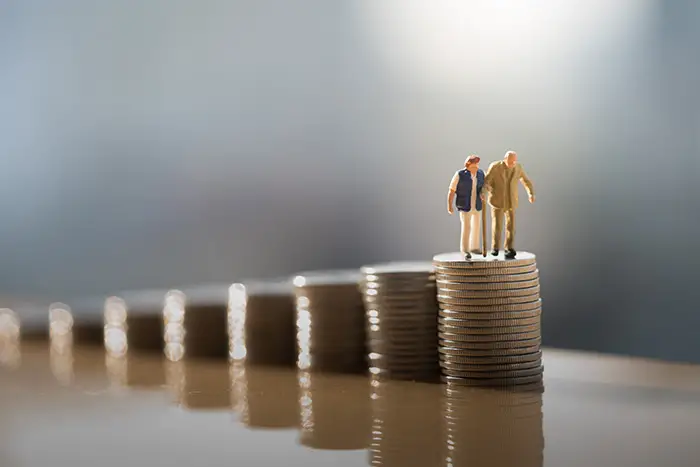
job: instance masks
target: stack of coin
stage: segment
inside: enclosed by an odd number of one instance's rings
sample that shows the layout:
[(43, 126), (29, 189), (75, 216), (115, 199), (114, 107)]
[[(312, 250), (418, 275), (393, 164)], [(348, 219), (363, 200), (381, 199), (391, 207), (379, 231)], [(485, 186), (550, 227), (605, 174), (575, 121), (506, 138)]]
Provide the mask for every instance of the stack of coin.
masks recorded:
[(0, 366), (12, 369), (19, 367), (21, 360), (20, 355), (20, 321), (15, 311), (8, 308), (2, 308), (0, 311)]
[(253, 364), (292, 366), (296, 363), (296, 334), (294, 293), (291, 281), (268, 281), (237, 283), (232, 285), (229, 292), (229, 314), (228, 318), (229, 336), (229, 355), (231, 360)]
[(335, 270), (304, 273), (297, 275), (294, 279), (297, 315), (297, 336), (298, 354), (297, 365), (299, 369), (313, 371), (326, 371), (359, 373), (367, 371), (367, 362), (365, 322), (365, 313), (362, 296), (359, 290), (360, 271)]
[(228, 336), (227, 327), (228, 305), (228, 284), (209, 284), (201, 286), (190, 287), (182, 290), (171, 290), (165, 295), (163, 315), (164, 325), (165, 356), (171, 361), (178, 361), (184, 357), (193, 358), (213, 358), (228, 359)]
[(457, 467), (470, 465), (503, 466), (542, 467), (544, 446), (542, 400), (542, 391), (520, 391), (507, 388), (497, 389), (472, 388), (449, 383), (445, 385), (444, 414), (446, 426), (446, 441), (447, 453), (446, 464)]
[(541, 359), (541, 305), (539, 279), (535, 255), (520, 251), (515, 259), (505, 259), (502, 254), (498, 256), (476, 257), (468, 261), (459, 253), (440, 254), (434, 257), (439, 305), (439, 341), (440, 363), (443, 380), (473, 386), (508, 386), (541, 383), (543, 370)]
[(427, 381), (438, 379), (440, 372), (438, 353), (437, 323), (438, 307), (433, 266), (430, 262), (395, 262), (362, 267), (363, 278), (360, 289), (363, 293), (367, 319), (367, 344), (369, 352), (370, 373), (388, 378)]
[[(76, 345), (102, 345), (104, 342), (104, 322), (103, 315), (104, 297), (90, 297), (71, 301), (71, 306), (70, 313), (72, 320), (72, 325), (71, 330), (73, 341)], [(54, 328), (53, 320), (50, 324), (50, 333), (53, 335)]]
[(142, 291), (128, 292), (107, 298), (104, 305), (104, 330), (105, 348), (110, 355), (117, 357), (126, 354), (127, 350), (145, 352), (162, 352), (164, 347), (163, 334), (163, 315), (165, 291), (153, 290), (144, 290)]
[(371, 380), (372, 432), (372, 439), (369, 451), (370, 465), (378, 467), (431, 466), (444, 465), (445, 453), (444, 448), (445, 436), (443, 418), (443, 389), (441, 385), (387, 380), (373, 375)]

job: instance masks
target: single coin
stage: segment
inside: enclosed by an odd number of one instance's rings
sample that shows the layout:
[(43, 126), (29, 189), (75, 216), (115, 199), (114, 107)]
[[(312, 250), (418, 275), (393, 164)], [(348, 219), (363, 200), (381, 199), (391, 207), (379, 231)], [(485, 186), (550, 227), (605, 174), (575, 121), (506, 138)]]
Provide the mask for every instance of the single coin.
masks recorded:
[(497, 357), (495, 358), (511, 357), (529, 355), (540, 352), (540, 343), (537, 339), (536, 342), (521, 347), (503, 348), (495, 348), (491, 347), (481, 348), (472, 348), (456, 347), (442, 344), (438, 347), (438, 351), (441, 355), (445, 355), (455, 357), (473, 358), (477, 357), (486, 358)]
[(540, 325), (541, 323), (541, 317), (538, 315), (533, 317), (525, 318), (496, 319), (492, 320), (484, 319), (459, 319), (439, 316), (437, 325), (442, 326), (460, 328), (506, 328), (523, 326)]
[(479, 275), (454, 275), (442, 273), (436, 274), (435, 279), (436, 284), (442, 281), (461, 283), (495, 283), (516, 282), (533, 280), (539, 278), (539, 272), (536, 268), (534, 271), (529, 271), (522, 273), (515, 273), (495, 275), (477, 276)]
[(432, 262), (428, 261), (394, 261), (374, 264), (361, 267), (360, 272), (365, 275), (392, 275), (415, 274), (430, 274), (433, 270)]
[(456, 252), (440, 254), (433, 256), (433, 265), (436, 267), (461, 268), (489, 268), (523, 266), (535, 263), (537, 258), (534, 254), (527, 252), (518, 252), (515, 258), (511, 259), (505, 259), (503, 251), (497, 256), (493, 256), (489, 254), (485, 257), (481, 256), (474, 256), (471, 260), (467, 260), (462, 253)]
[(442, 333), (473, 335), (483, 335), (518, 334), (533, 333), (541, 334), (541, 328), (539, 323), (529, 325), (501, 327), (460, 327), (448, 325), (438, 325), (438, 331)]
[(477, 277), (484, 277), (482, 278), (495, 277), (505, 275), (513, 275), (533, 272), (538, 270), (536, 262), (525, 266), (484, 268), (460, 268), (438, 267), (435, 268), (436, 274), (435, 272), (436, 279), (440, 276), (456, 277), (460, 278)]
[(542, 351), (537, 351), (529, 354), (515, 355), (510, 355), (501, 357), (493, 356), (457, 356), (440, 353), (440, 360), (445, 363), (452, 364), (472, 366), (497, 365), (505, 365), (536, 362), (541, 361), (542, 355)]
[[(494, 313), (482, 311), (483, 312), (456, 312), (449, 310), (441, 310), (438, 314), (440, 319), (451, 319), (468, 322), (481, 321), (487, 322), (497, 320), (541, 319), (542, 310), (539, 308), (531, 310), (503, 312), (494, 312)], [(475, 328), (478, 324), (474, 324)]]
[(540, 368), (542, 364), (541, 359), (528, 362), (492, 364), (488, 365), (480, 364), (475, 365), (471, 364), (465, 364), (442, 361), (440, 361), (440, 367), (450, 370), (473, 372), (513, 371), (536, 368)]
[(538, 374), (538, 375), (515, 378), (507, 378), (487, 379), (481, 378), (477, 379), (473, 379), (443, 375), (441, 376), (441, 380), (444, 382), (456, 385), (471, 386), (484, 386), (501, 387), (505, 386), (532, 385), (540, 384), (542, 381), (542, 374)]
[(520, 333), (502, 334), (460, 334), (452, 332), (438, 332), (438, 336), (440, 339), (460, 342), (495, 342), (518, 341), (522, 341), (541, 337), (541, 333), (539, 329), (533, 331)]
[(400, 342), (372, 341), (368, 342), (367, 347), (370, 351), (379, 354), (402, 355), (412, 355), (420, 353), (431, 354), (438, 346), (437, 340), (433, 341), (415, 342)]
[(437, 358), (432, 360), (409, 361), (391, 360), (372, 360), (369, 366), (384, 369), (407, 370), (418, 371), (439, 369), (439, 362)]
[(488, 298), (514, 297), (535, 295), (539, 295), (540, 287), (537, 285), (535, 286), (519, 289), (475, 290), (456, 290), (439, 288), (438, 293), (443, 296), (447, 296), (453, 298), (475, 299)]
[(497, 305), (507, 305), (538, 302), (540, 300), (539, 293), (532, 295), (514, 296), (504, 297), (482, 298), (473, 298), (455, 297), (447, 295), (438, 295), (437, 298), (438, 302), (449, 306), (444, 308), (454, 309), (451, 305), (470, 306)]
[(439, 345), (443, 347), (448, 347), (464, 349), (477, 350), (504, 349), (512, 349), (516, 348), (537, 346), (541, 345), (541, 337), (524, 340), (511, 340), (483, 342), (466, 341), (451, 339), (439, 339)]
[(544, 369), (542, 365), (533, 368), (509, 371), (479, 371), (453, 370), (442, 367), (442, 372), (444, 375), (473, 379), (492, 378), (490, 379), (501, 378), (516, 378), (533, 376), (542, 374)]
[(472, 291), (489, 291), (502, 290), (525, 289), (539, 286), (539, 278), (520, 281), (498, 282), (462, 282), (439, 280), (436, 281), (439, 290)]
[(539, 308), (541, 308), (542, 303), (542, 299), (539, 298), (533, 301), (520, 303), (498, 304), (474, 305), (467, 304), (465, 305), (456, 304), (450, 305), (443, 304), (440, 306), (442, 312), (455, 313), (460, 313), (464, 312), (469, 313), (480, 313), (484, 312), (495, 313), (503, 313), (517, 311), (527, 311)]
[(367, 349), (370, 354), (387, 355), (398, 357), (402, 357), (431, 356), (436, 354), (438, 350), (437, 342), (428, 342), (417, 345), (390, 345), (383, 341), (369, 341), (367, 345)]

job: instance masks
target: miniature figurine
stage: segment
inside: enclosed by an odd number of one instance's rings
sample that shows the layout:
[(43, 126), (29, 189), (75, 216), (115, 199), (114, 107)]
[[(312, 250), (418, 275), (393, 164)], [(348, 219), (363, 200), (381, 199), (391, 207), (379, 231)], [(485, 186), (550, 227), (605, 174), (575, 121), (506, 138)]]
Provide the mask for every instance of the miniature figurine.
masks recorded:
[(507, 151), (503, 160), (492, 163), (489, 167), (486, 174), (484, 188), (489, 194), (489, 203), (492, 209), (492, 255), (497, 257), (501, 244), (502, 239), (504, 216), (506, 229), (505, 240), (505, 257), (510, 259), (515, 258), (516, 252), (514, 247), (515, 233), (515, 211), (518, 206), (518, 181), (522, 182), (528, 194), (530, 204), (535, 201), (534, 187), (521, 165), (517, 161), (517, 154), (513, 151)]
[(460, 215), (461, 227), (461, 237), (460, 250), (466, 260), (471, 259), (471, 253), (479, 253), (479, 240), (481, 220), (480, 214), (483, 208), (482, 198), (482, 191), (485, 179), (484, 173), (479, 167), (480, 158), (476, 155), (470, 155), (465, 162), (465, 168), (456, 172), (450, 182), (448, 194), (448, 213), (453, 215), (455, 203)]

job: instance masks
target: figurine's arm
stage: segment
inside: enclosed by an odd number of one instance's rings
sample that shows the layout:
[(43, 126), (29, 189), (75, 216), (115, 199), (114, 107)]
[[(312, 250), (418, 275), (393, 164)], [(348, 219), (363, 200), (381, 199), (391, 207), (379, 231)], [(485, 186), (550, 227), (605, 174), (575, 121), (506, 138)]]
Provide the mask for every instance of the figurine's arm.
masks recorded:
[(496, 164), (492, 163), (487, 170), (484, 179), (484, 184), (482, 188), (482, 200), (484, 196), (483, 193), (485, 192), (489, 192), (489, 194), (492, 190), (491, 182), (492, 182), (494, 175), (494, 168)]
[(459, 181), (459, 174), (460, 173), (456, 172), (453, 177), (450, 183), (448, 191), (447, 202), (447, 210), (449, 214), (453, 214), (454, 210), (454, 202), (456, 194), (457, 185)]
[(535, 195), (533, 183), (527, 175), (525, 171), (521, 168), (520, 180), (527, 192), (529, 199), (530, 203), (533, 203), (535, 199)]

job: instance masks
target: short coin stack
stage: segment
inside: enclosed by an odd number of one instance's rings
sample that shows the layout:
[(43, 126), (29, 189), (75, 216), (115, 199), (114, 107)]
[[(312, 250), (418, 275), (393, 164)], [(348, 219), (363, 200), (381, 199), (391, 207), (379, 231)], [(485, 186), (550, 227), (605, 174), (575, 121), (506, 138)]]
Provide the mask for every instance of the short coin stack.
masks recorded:
[(359, 290), (360, 273), (356, 270), (334, 270), (330, 271), (316, 271), (297, 275), (294, 280), (296, 302), (298, 358), (297, 365), (300, 370), (358, 373), (367, 371), (366, 352), (365, 314), (362, 296)]
[(541, 385), (543, 369), (541, 359), (541, 305), (539, 279), (535, 255), (520, 251), (515, 259), (504, 259), (502, 254), (498, 256), (476, 257), (468, 261), (459, 253), (440, 254), (433, 258), (440, 306), (438, 327), (440, 362), (443, 381), (473, 386), (492, 386)]
[(229, 349), (231, 361), (244, 361), (249, 364), (284, 365), (294, 366), (296, 359), (296, 341), (295, 302), (292, 284), (289, 280), (265, 281), (238, 283), (231, 286), (229, 296), (229, 315), (228, 320), (230, 344)]
[(361, 284), (367, 319), (367, 339), (371, 373), (393, 379), (428, 381), (438, 379), (440, 372), (437, 345), (437, 321), (438, 307), (434, 271), (431, 262), (395, 262), (362, 267), (363, 280)]

